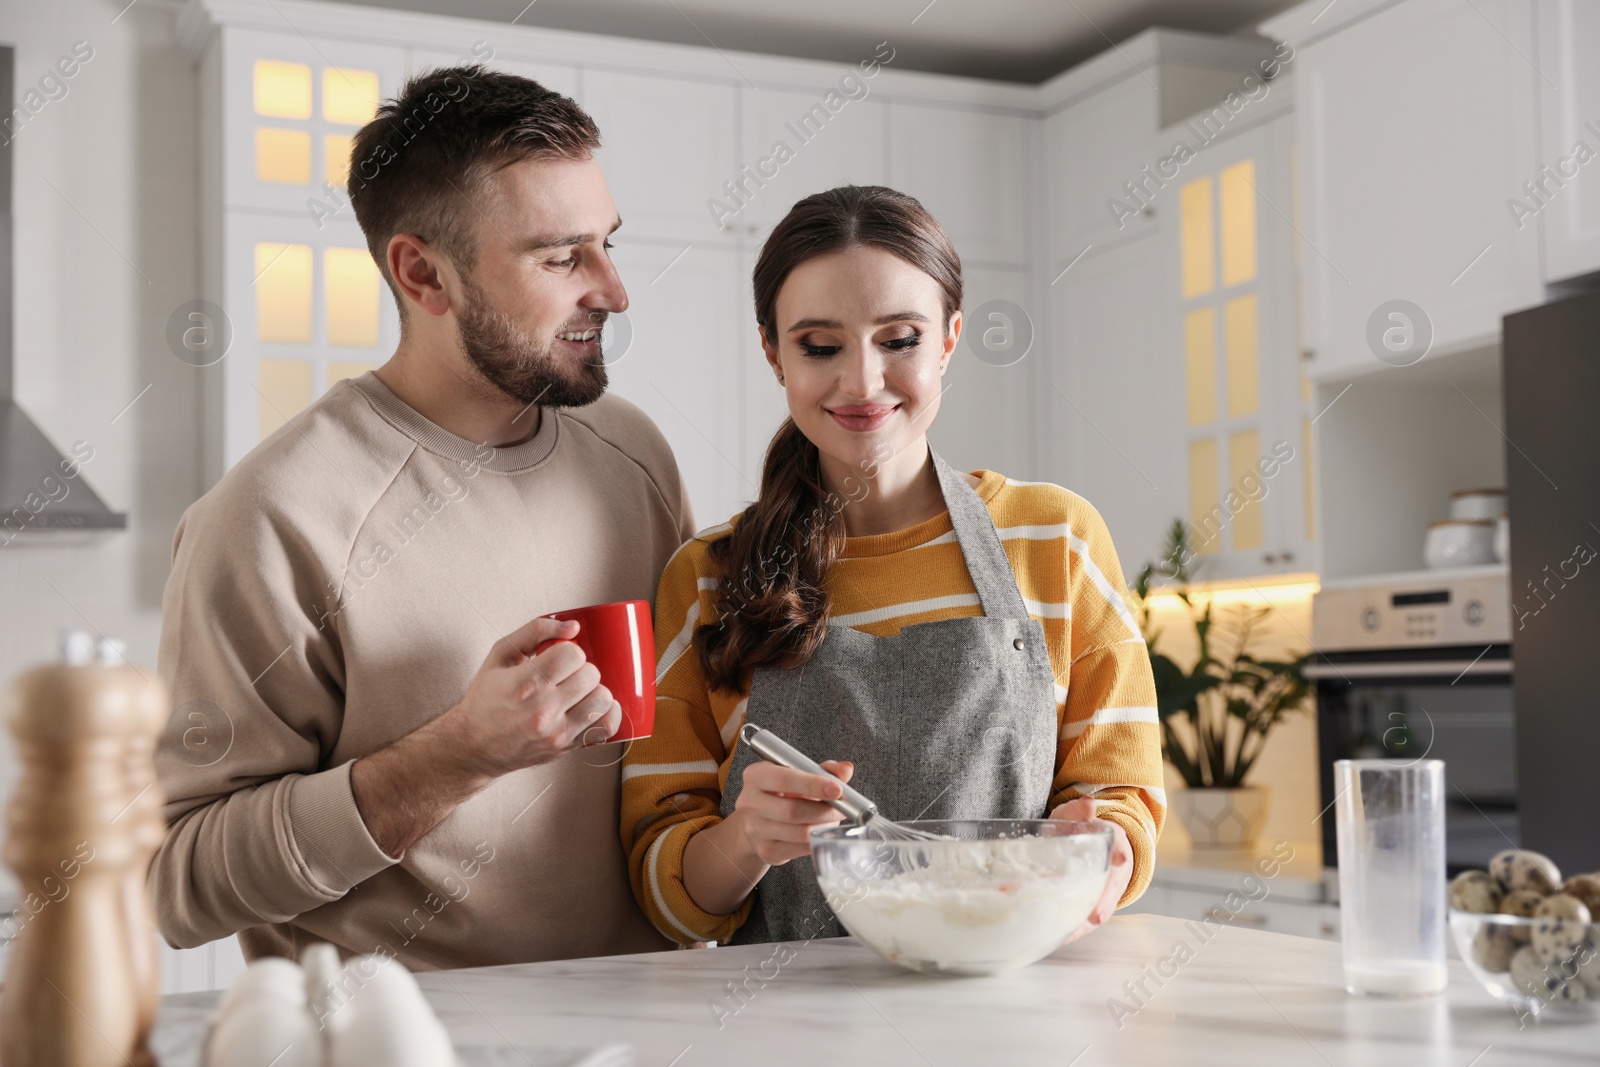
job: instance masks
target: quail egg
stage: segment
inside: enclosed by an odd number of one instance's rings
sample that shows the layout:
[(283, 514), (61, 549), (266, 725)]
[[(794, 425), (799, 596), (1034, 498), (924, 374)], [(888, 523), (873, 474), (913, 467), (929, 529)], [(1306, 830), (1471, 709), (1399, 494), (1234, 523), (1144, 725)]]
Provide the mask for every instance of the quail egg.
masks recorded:
[(1512, 957), (1519, 946), (1507, 927), (1491, 922), (1484, 922), (1478, 929), (1473, 941), (1472, 950), (1475, 961), (1486, 970), (1493, 973), (1505, 973), (1509, 970)]
[(1557, 894), (1542, 900), (1534, 910), (1535, 923), (1532, 929), (1531, 943), (1542, 963), (1557, 964), (1569, 960), (1588, 939), (1590, 916), (1589, 910), (1579, 899), (1563, 894)]
[(1589, 910), (1591, 915), (1600, 914), (1600, 876), (1593, 874), (1582, 874), (1570, 877), (1563, 884), (1560, 891), (1581, 901)]
[(1511, 979), (1516, 987), (1544, 1001), (1552, 1003), (1571, 1003), (1587, 999), (1587, 988), (1583, 982), (1576, 979), (1570, 980), (1563, 977), (1560, 968), (1542, 963), (1531, 945), (1523, 945), (1512, 957), (1510, 968)]
[(1556, 892), (1561, 883), (1559, 868), (1547, 857), (1539, 853), (1521, 849), (1513, 849), (1500, 852), (1491, 859), (1488, 872), (1508, 891), (1534, 891), (1542, 896)]
[[(1514, 891), (1505, 896), (1499, 909), (1500, 913), (1532, 919), (1535, 911), (1544, 898), (1539, 894), (1529, 891)], [(1531, 938), (1531, 928), (1518, 925), (1506, 925), (1505, 930), (1519, 945), (1528, 943)]]
[(1593, 944), (1589, 944), (1580, 949), (1573, 959), (1578, 971), (1578, 979), (1585, 987), (1591, 999), (1600, 1000), (1600, 949)]
[(1496, 913), (1506, 893), (1497, 880), (1484, 871), (1470, 870), (1458, 874), (1450, 883), (1449, 898), (1450, 906), (1458, 910), (1476, 913)]

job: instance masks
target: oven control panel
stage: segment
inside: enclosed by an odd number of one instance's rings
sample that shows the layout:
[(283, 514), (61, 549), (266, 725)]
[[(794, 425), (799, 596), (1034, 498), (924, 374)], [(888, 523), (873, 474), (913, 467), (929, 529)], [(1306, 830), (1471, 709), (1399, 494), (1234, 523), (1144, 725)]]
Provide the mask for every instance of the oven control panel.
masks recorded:
[(1502, 565), (1409, 573), (1359, 581), (1326, 582), (1313, 598), (1312, 641), (1319, 650), (1326, 651), (1510, 643), (1511, 623), (1508, 569)]

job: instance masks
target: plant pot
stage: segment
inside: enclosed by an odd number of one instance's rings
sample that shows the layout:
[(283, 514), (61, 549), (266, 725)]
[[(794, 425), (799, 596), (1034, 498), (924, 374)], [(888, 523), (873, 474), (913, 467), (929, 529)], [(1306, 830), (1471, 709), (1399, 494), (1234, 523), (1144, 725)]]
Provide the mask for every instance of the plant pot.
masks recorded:
[(1268, 791), (1265, 787), (1246, 786), (1237, 788), (1186, 788), (1174, 791), (1170, 796), (1173, 812), (1184, 827), (1196, 848), (1229, 849), (1245, 849), (1254, 845), (1266, 818), (1268, 807)]

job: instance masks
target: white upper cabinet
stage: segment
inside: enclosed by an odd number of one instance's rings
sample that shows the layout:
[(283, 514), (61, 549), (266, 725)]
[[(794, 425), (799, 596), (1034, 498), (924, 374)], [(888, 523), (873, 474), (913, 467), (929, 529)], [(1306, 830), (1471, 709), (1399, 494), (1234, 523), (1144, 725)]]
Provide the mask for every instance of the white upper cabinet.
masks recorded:
[(916, 198), (939, 220), (952, 239), (964, 262), (1030, 264), (1031, 258), (1029, 221), (1036, 122), (1024, 117), (945, 107), (895, 102), (889, 106), (890, 146), (889, 185)]
[(1295, 241), (1285, 210), (1292, 200), (1291, 115), (1282, 113), (1271, 121), (1216, 139), (1186, 169), (1174, 197), (1175, 226), (1164, 227), (1162, 244), (1170, 258), (1179, 311), (1169, 328), (1163, 377), (1181, 383), (1185, 494), (1181, 510), (1200, 563), (1196, 576), (1213, 580), (1312, 570), (1312, 515), (1308, 503), (1312, 392), (1303, 372), (1297, 331)]
[[(1337, 8), (1315, 26), (1311, 18), (1326, 0), (1315, 0), (1266, 24), (1265, 31), (1286, 37), (1297, 53), (1299, 151), (1301, 164), (1305, 315), (1312, 373), (1319, 378), (1341, 378), (1416, 358), (1429, 331), (1435, 353), (1497, 339), (1501, 316), (1543, 300), (1538, 229), (1519, 225), (1507, 208), (1507, 198), (1538, 170), (1532, 0), (1404, 0), (1331, 28), (1342, 16)], [(1387, 304), (1407, 300), (1416, 310)]]
[(814, 90), (741, 89), (743, 165), (749, 169), (728, 177), (733, 185), (716, 189), (717, 211), (726, 229), (759, 246), (777, 222), (803, 197), (845, 184), (876, 185), (886, 184), (887, 131), (884, 104), (872, 96), (872, 82), (856, 73), (847, 85), (820, 82)]
[(452, 50), (409, 48), (408, 78), (430, 69), (479, 63), (492, 69), (532, 79), (546, 88), (577, 100), (580, 96), (578, 69), (574, 66), (537, 59), (531, 60), (514, 56), (497, 49), (486, 40), (480, 39), (467, 44), (461, 49)]
[(1553, 282), (1600, 270), (1600, 65), (1595, 62), (1596, 48), (1600, 43), (1600, 5), (1588, 0), (1537, 0), (1535, 10), (1538, 44), (1541, 157), (1538, 165), (1510, 195), (1506, 208), (1524, 229), (1542, 226), (1546, 280)]
[(738, 252), (694, 245), (679, 251), (667, 245), (628, 243), (619, 230), (612, 256), (629, 298), (625, 329), (630, 336), (623, 348), (616, 323), (607, 327), (606, 359), (612, 391), (636, 404), (652, 418), (671, 446), (690, 493), (697, 521), (702, 528), (725, 520), (756, 495), (756, 482), (749, 476), (741, 414), (747, 389), (776, 389), (748, 330), (740, 328), (753, 317), (740, 302)]
[(222, 43), (221, 82), (223, 207), (273, 211), (314, 219), (308, 203), (325, 199), (328, 187), (344, 190), (353, 134), (373, 116), (380, 101), (396, 95), (405, 69), (404, 49), (350, 42), (315, 41), (293, 34), (236, 31), (228, 33)]
[(1166, 191), (1142, 170), (1156, 165), (1157, 89), (1133, 70), (1127, 76), (1096, 93), (1046, 117), (1044, 125), (1044, 149), (1050, 188), (1044, 201), (1051, 258), (1046, 266), (1052, 277), (1083, 251), (1149, 232)]
[(1048, 290), (1052, 351), (1041, 355), (1038, 383), (1048, 445), (1040, 478), (1071, 488), (1097, 508), (1105, 520), (1125, 572), (1132, 576), (1145, 561), (1155, 559), (1170, 522), (1186, 513), (1187, 498), (1181, 366), (1172, 346), (1177, 271), (1158, 232), (1150, 229), (1142, 237), (1093, 250)]
[(1027, 309), (1033, 302), (1031, 272), (1024, 269), (964, 267), (963, 333), (943, 380), (940, 412), (928, 434), (933, 445), (947, 461), (963, 470), (990, 469), (1027, 480), (1036, 480), (1032, 435), (1036, 372), (1043, 345), (1034, 317)]
[(581, 102), (601, 129), (603, 146), (598, 155), (628, 236), (687, 242), (710, 242), (726, 246), (732, 240), (708, 205), (738, 173), (737, 89), (733, 83), (584, 69)]

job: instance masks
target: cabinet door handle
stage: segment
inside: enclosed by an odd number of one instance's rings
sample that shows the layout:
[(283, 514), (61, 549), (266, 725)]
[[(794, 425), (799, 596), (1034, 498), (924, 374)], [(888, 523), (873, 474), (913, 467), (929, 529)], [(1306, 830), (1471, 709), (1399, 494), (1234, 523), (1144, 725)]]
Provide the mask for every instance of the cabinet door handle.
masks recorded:
[(1266, 553), (1263, 557), (1263, 562), (1269, 565), (1274, 564), (1277, 560), (1277, 556), (1272, 553)]
[(1224, 922), (1242, 922), (1257, 925), (1265, 925), (1267, 921), (1266, 916), (1260, 914), (1230, 913), (1219, 906), (1214, 906), (1206, 912), (1205, 917)]

